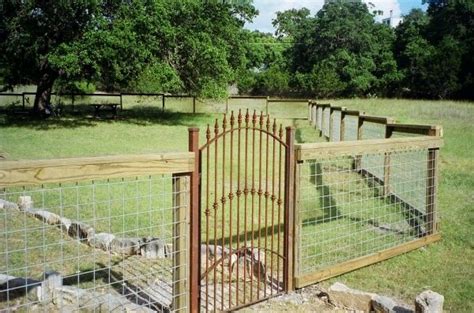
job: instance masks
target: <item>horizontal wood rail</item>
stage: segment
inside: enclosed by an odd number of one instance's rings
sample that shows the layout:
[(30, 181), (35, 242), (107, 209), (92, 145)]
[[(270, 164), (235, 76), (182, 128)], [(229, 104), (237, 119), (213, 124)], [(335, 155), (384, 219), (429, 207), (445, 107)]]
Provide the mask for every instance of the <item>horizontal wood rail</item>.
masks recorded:
[(385, 126), (392, 132), (399, 132), (404, 133), (417, 134), (431, 136), (438, 136), (442, 137), (443, 135), (443, 130), (441, 126), (437, 125), (425, 125), (405, 124), (401, 124), (389, 123)]
[(441, 239), (441, 235), (437, 233), (399, 245), (395, 247), (383, 250), (373, 254), (361, 257), (341, 263), (335, 266), (331, 266), (318, 272), (313, 273), (297, 277), (294, 280), (296, 288), (301, 288), (314, 283), (336, 276), (370, 265), (419, 248), (437, 241)]
[(298, 103), (302, 102), (306, 103), (309, 101), (306, 99), (299, 99), (283, 98), (279, 99), (275, 98), (271, 99), (268, 99), (268, 102), (273, 103), (279, 103), (277, 102), (284, 103)]
[(439, 148), (443, 146), (443, 141), (440, 137), (426, 136), (419, 136), (421, 137), (405, 138), (377, 139), (338, 142), (331, 142), (317, 143), (301, 144), (295, 145), (296, 153), (296, 159), (299, 161), (313, 159), (318, 157), (342, 155), (362, 155), (372, 153), (383, 153), (404, 150), (427, 149)]
[(360, 117), (364, 122), (367, 121), (367, 122), (376, 123), (382, 124), (393, 123), (395, 122), (393, 118), (380, 116), (374, 116), (361, 114)]
[(192, 172), (194, 169), (194, 154), (189, 152), (182, 153), (147, 154), (139, 155), (129, 155), (94, 157), (70, 158), (59, 159), (41, 160), (5, 161), (0, 162), (0, 187), (6, 187), (32, 185), (48, 183), (73, 182), (85, 180), (130, 177), (142, 175), (163, 174), (174, 174)]
[(344, 114), (347, 115), (354, 116), (358, 116), (364, 114), (364, 112), (362, 112), (355, 110), (350, 110), (346, 109), (345, 111), (344, 109)]

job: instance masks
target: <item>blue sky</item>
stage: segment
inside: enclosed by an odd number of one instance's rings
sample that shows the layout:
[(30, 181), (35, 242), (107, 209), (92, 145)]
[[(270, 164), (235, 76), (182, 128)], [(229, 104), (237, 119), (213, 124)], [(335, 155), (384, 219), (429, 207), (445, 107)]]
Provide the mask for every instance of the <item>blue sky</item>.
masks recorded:
[[(294, 8), (300, 8), (305, 7), (311, 10), (312, 16), (324, 5), (324, 0), (254, 0), (254, 6), (259, 10), (260, 14), (254, 20), (252, 24), (246, 25), (246, 28), (259, 30), (263, 32), (274, 32), (274, 29), (271, 23), (273, 18), (275, 18), (277, 11), (282, 11)], [(427, 8), (421, 4), (422, 0), (362, 0), (365, 2), (374, 4), (376, 9), (384, 11), (384, 15), (378, 18), (379, 20), (389, 16), (391, 9), (396, 23), (402, 15), (407, 14), (412, 8)]]

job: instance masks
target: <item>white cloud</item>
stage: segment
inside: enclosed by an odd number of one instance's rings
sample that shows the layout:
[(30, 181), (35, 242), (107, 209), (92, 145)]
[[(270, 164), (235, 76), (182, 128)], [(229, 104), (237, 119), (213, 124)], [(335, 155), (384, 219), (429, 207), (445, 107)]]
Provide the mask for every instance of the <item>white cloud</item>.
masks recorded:
[[(255, 29), (260, 31), (273, 33), (275, 30), (272, 25), (272, 21), (276, 16), (276, 12), (288, 10), (293, 8), (298, 9), (305, 7), (310, 9), (312, 16), (321, 9), (324, 3), (324, 0), (255, 0), (254, 5), (259, 11), (259, 15), (254, 19), (253, 23), (246, 25), (246, 28), (254, 30)], [(368, 4), (371, 11), (370, 3), (374, 5), (373, 11), (374, 9), (383, 11), (383, 15), (376, 18), (377, 21), (381, 21), (382, 19), (390, 16), (390, 10), (392, 10), (393, 21), (395, 26), (399, 23), (401, 14), (400, 4), (399, 4), (398, 0), (364, 0), (364, 2)]]

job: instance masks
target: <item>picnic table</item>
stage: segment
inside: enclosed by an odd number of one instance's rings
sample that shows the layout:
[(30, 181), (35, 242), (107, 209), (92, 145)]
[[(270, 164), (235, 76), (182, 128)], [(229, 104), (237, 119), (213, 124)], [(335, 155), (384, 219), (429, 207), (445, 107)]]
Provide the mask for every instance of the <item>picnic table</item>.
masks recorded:
[(122, 111), (122, 105), (118, 103), (101, 103), (99, 104), (92, 104), (90, 105), (94, 107), (94, 117), (99, 117), (101, 108), (102, 109), (107, 108), (111, 109), (112, 113), (114, 119), (116, 119), (118, 115), (117, 108), (119, 106)]

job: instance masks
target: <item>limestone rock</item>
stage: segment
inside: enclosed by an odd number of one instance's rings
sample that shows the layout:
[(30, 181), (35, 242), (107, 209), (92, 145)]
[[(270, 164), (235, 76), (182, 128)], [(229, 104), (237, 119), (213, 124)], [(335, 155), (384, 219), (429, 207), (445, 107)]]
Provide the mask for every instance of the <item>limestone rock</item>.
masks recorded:
[(69, 227), (68, 230), (68, 235), (72, 237), (81, 241), (86, 241), (94, 236), (95, 232), (93, 228), (87, 224), (81, 222), (73, 221)]
[(53, 294), (56, 288), (61, 287), (63, 282), (62, 277), (59, 273), (55, 272), (45, 272), (44, 275), (44, 279), (41, 283), (41, 285), (36, 288), (37, 299), (44, 304), (47, 303), (53, 299)]
[(372, 300), (372, 307), (374, 312), (377, 313), (413, 313), (413, 310), (410, 309), (405, 305), (397, 302), (391, 298), (384, 296), (376, 295)]
[(110, 251), (112, 242), (115, 238), (115, 235), (108, 233), (97, 233), (99, 234), (94, 234), (94, 235), (89, 241), (89, 245), (92, 247), (106, 251)]
[(415, 302), (415, 313), (443, 313), (444, 296), (435, 292), (430, 290), (426, 290), (421, 293), (416, 297)]
[(45, 210), (37, 210), (34, 212), (34, 216), (40, 220), (50, 225), (55, 225), (60, 224), (61, 221), (61, 217), (58, 215)]
[(67, 233), (69, 232), (69, 229), (72, 223), (73, 222), (69, 219), (64, 217), (61, 217), (60, 220), (60, 226), (63, 231)]
[(18, 199), (18, 208), (22, 211), (29, 209), (31, 209), (33, 206), (33, 200), (32, 202), (31, 196), (20, 196)]
[(112, 240), (110, 247), (111, 247), (111, 251), (116, 253), (128, 255), (136, 255), (140, 253), (140, 247), (142, 242), (142, 238), (116, 238)]
[(0, 200), (0, 209), (19, 209), (17, 204), (1, 199)]
[(372, 299), (377, 295), (373, 293), (364, 292), (359, 290), (352, 289), (341, 283), (336, 282), (328, 289), (328, 293), (331, 299), (336, 305), (355, 310), (366, 312), (370, 312), (372, 307)]
[(172, 251), (168, 250), (168, 246), (164, 240), (157, 238), (145, 238), (142, 243), (140, 247), (140, 254), (145, 257), (153, 259), (158, 258), (165, 258), (170, 256), (171, 252)]

